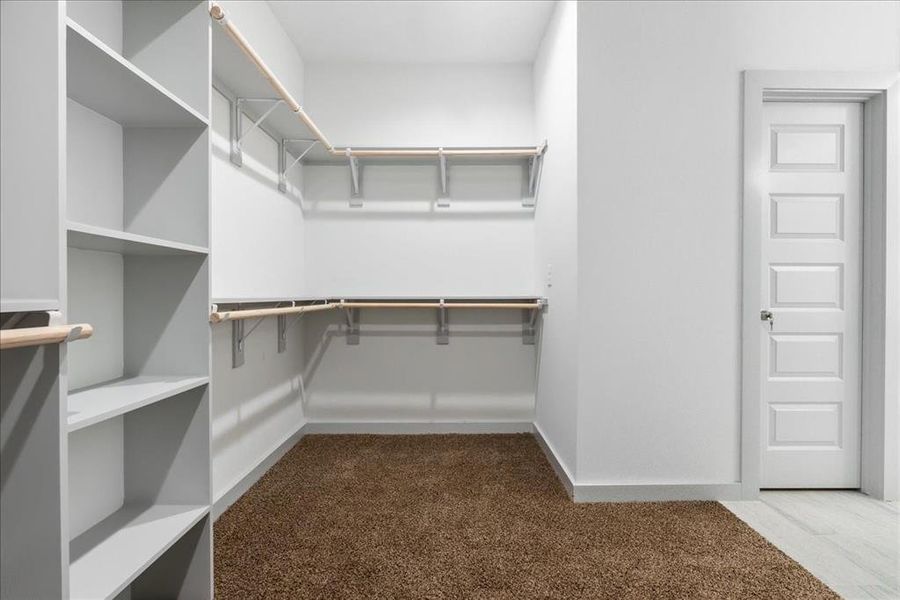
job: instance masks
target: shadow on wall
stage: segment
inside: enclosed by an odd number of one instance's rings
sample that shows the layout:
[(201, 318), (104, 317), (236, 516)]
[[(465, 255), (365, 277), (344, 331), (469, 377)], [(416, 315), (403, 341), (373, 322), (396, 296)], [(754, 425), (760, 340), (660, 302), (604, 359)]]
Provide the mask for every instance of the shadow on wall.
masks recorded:
[(213, 337), (212, 380), (213, 384), (212, 425), (213, 478), (216, 497), (258, 464), (259, 460), (285, 439), (295, 433), (303, 418), (301, 403), (302, 388), (299, 367), (302, 357), (302, 339), (299, 329), (292, 330), (288, 340), (287, 351), (281, 354), (277, 353), (276, 332), (276, 318), (263, 320), (246, 341), (244, 366), (232, 369), (231, 342), (231, 328), (229, 323), (214, 326), (212, 332)]
[(520, 311), (450, 311), (449, 345), (436, 344), (437, 317), (432, 310), (366, 310), (360, 312), (360, 337), (358, 345), (349, 345), (343, 313), (337, 311), (304, 316), (303, 401), (305, 417), (314, 420), (339, 421), (375, 420), (502, 421), (532, 420), (534, 405), (535, 346), (523, 344)]
[(56, 346), (42, 346), (5, 350), (0, 365), (0, 414), (4, 424), (0, 438), (0, 466), (0, 492), (4, 489), (19, 459), (40, 419), (41, 412), (56, 405), (59, 400), (57, 375), (60, 349)]
[[(214, 169), (223, 166), (234, 170), (253, 182), (271, 190), (275, 193), (274, 198), (282, 198), (303, 208), (302, 186), (303, 188), (302, 169), (296, 167), (287, 174), (288, 191), (284, 194), (278, 191), (279, 142), (260, 129), (249, 131), (252, 121), (250, 116), (244, 119), (244, 136), (241, 141), (242, 153), (242, 166), (236, 166), (231, 162), (230, 153), (231, 148), (230, 135), (230, 101), (220, 92), (213, 87), (212, 94), (212, 128), (211, 147), (214, 160), (212, 164)], [(293, 160), (289, 154), (289, 163)]]

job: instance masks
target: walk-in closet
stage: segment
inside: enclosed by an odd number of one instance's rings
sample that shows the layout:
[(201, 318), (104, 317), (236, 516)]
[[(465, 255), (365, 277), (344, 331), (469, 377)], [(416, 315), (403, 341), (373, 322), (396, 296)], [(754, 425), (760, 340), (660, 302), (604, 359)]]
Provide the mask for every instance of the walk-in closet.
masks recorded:
[(669, 2), (565, 0), (1, 0), (0, 13), (0, 600), (216, 598), (900, 598), (900, 457), (900, 174), (900, 2)]

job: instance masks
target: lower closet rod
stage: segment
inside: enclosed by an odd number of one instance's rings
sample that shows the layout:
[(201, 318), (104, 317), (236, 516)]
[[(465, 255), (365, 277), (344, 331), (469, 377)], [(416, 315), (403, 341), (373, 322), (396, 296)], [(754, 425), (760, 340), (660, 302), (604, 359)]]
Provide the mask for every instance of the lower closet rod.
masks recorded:
[(220, 323), (220, 322), (280, 315), (299, 314), (333, 309), (339, 307), (335, 304), (327, 303), (325, 304), (268, 308), (235, 310), (229, 311), (220, 311), (212, 312), (209, 319), (211, 323)]
[(27, 328), (0, 330), (0, 350), (41, 345), (54, 344), (88, 338), (93, 334), (93, 327), (89, 324), (59, 325)]
[(441, 308), (450, 309), (454, 308), (469, 309), (542, 309), (542, 302), (418, 302), (371, 302), (343, 301), (335, 304), (336, 308), (422, 308), (437, 309)]

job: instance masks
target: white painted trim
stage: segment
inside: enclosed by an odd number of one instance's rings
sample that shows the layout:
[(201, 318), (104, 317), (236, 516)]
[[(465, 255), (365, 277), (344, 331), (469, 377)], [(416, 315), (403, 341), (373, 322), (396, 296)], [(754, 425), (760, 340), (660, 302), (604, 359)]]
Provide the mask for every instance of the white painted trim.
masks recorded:
[(213, 519), (216, 520), (236, 501), (244, 494), (276, 463), (308, 433), (306, 424), (303, 424), (297, 431), (286, 438), (282, 443), (278, 445), (244, 475), (236, 480), (228, 489), (218, 495), (213, 504)]
[(579, 484), (575, 485), (574, 498), (575, 503), (604, 502), (657, 502), (661, 501), (736, 500), (742, 498), (742, 487), (740, 483), (702, 484)]
[(518, 422), (514, 421), (481, 422), (469, 421), (314, 421), (308, 421), (304, 429), (305, 435), (316, 434), (451, 434), (528, 433), (532, 433), (532, 423), (527, 421)]
[(305, 436), (316, 434), (411, 434), (460, 433), (468, 434), (489, 433), (532, 433), (570, 498), (576, 502), (621, 502), (695, 500), (735, 500), (741, 497), (741, 483), (707, 484), (609, 484), (575, 483), (573, 478), (537, 424), (529, 422), (333, 422), (317, 421), (308, 422), (277, 446), (255, 466), (215, 499), (212, 518), (216, 519), (255, 484), (266, 472)]
[(533, 434), (538, 444), (544, 453), (548, 461), (551, 465), (569, 497), (575, 499), (574, 489), (575, 489), (574, 479), (565, 466), (537, 423), (533, 423)]
[[(743, 107), (742, 298), (741, 496), (746, 500), (758, 497), (760, 484), (761, 432), (760, 414), (761, 390), (760, 342), (758, 312), (761, 306), (760, 246), (762, 221), (759, 203), (753, 202), (755, 182), (747, 175), (758, 171), (765, 157), (753, 150), (765, 147), (760, 131), (764, 99), (784, 98), (794, 101), (822, 101), (839, 97), (855, 96), (862, 100), (884, 97), (886, 138), (883, 175), (886, 180), (884, 197), (885, 223), (883, 251), (885, 259), (883, 350), (872, 353), (885, 363), (882, 381), (872, 383), (871, 378), (878, 370), (863, 367), (863, 374), (870, 378), (863, 386), (879, 389), (877, 394), (864, 394), (862, 410), (883, 412), (884, 429), (873, 436), (871, 428), (863, 429), (863, 445), (873, 443), (879, 447), (862, 454), (881, 464), (864, 463), (863, 490), (881, 499), (897, 499), (900, 459), (897, 446), (900, 393), (900, 312), (900, 187), (898, 171), (898, 133), (897, 114), (900, 110), (900, 73), (765, 71), (744, 71)], [(880, 341), (863, 338), (864, 356)], [(871, 287), (872, 282), (864, 281), (864, 289)], [(878, 327), (868, 327), (870, 333)]]
[(639, 502), (697, 500), (733, 500), (740, 499), (742, 495), (741, 484), (737, 482), (731, 482), (718, 484), (671, 483), (651, 484), (626, 484), (578, 483), (565, 466), (537, 423), (535, 423), (533, 429), (535, 439), (547, 458), (568, 495), (575, 503), (608, 502)]

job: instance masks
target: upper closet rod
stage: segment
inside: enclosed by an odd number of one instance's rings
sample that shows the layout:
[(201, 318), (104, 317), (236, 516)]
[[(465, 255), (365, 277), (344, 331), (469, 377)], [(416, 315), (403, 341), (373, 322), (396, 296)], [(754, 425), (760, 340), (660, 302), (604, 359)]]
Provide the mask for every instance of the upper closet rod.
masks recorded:
[(334, 147), (299, 104), (288, 91), (236, 27), (227, 17), (223, 8), (216, 3), (212, 3), (209, 10), (211, 17), (220, 24), (229, 36), (253, 63), (291, 110), (296, 113), (318, 140), (332, 156), (351, 157), (402, 157), (481, 156), (533, 157), (543, 154), (543, 146), (533, 147), (483, 148), (374, 148), (357, 149)]
[(59, 343), (81, 339), (90, 338), (93, 332), (93, 327), (89, 324), (80, 324), (49, 326), (0, 330), (0, 350)]
[(226, 32), (269, 82), (291, 110), (295, 112), (325, 148), (332, 154), (336, 153), (333, 146), (288, 91), (231, 21), (227, 18), (223, 9), (217, 3), (212, 3), (209, 11), (212, 18), (223, 27)]

